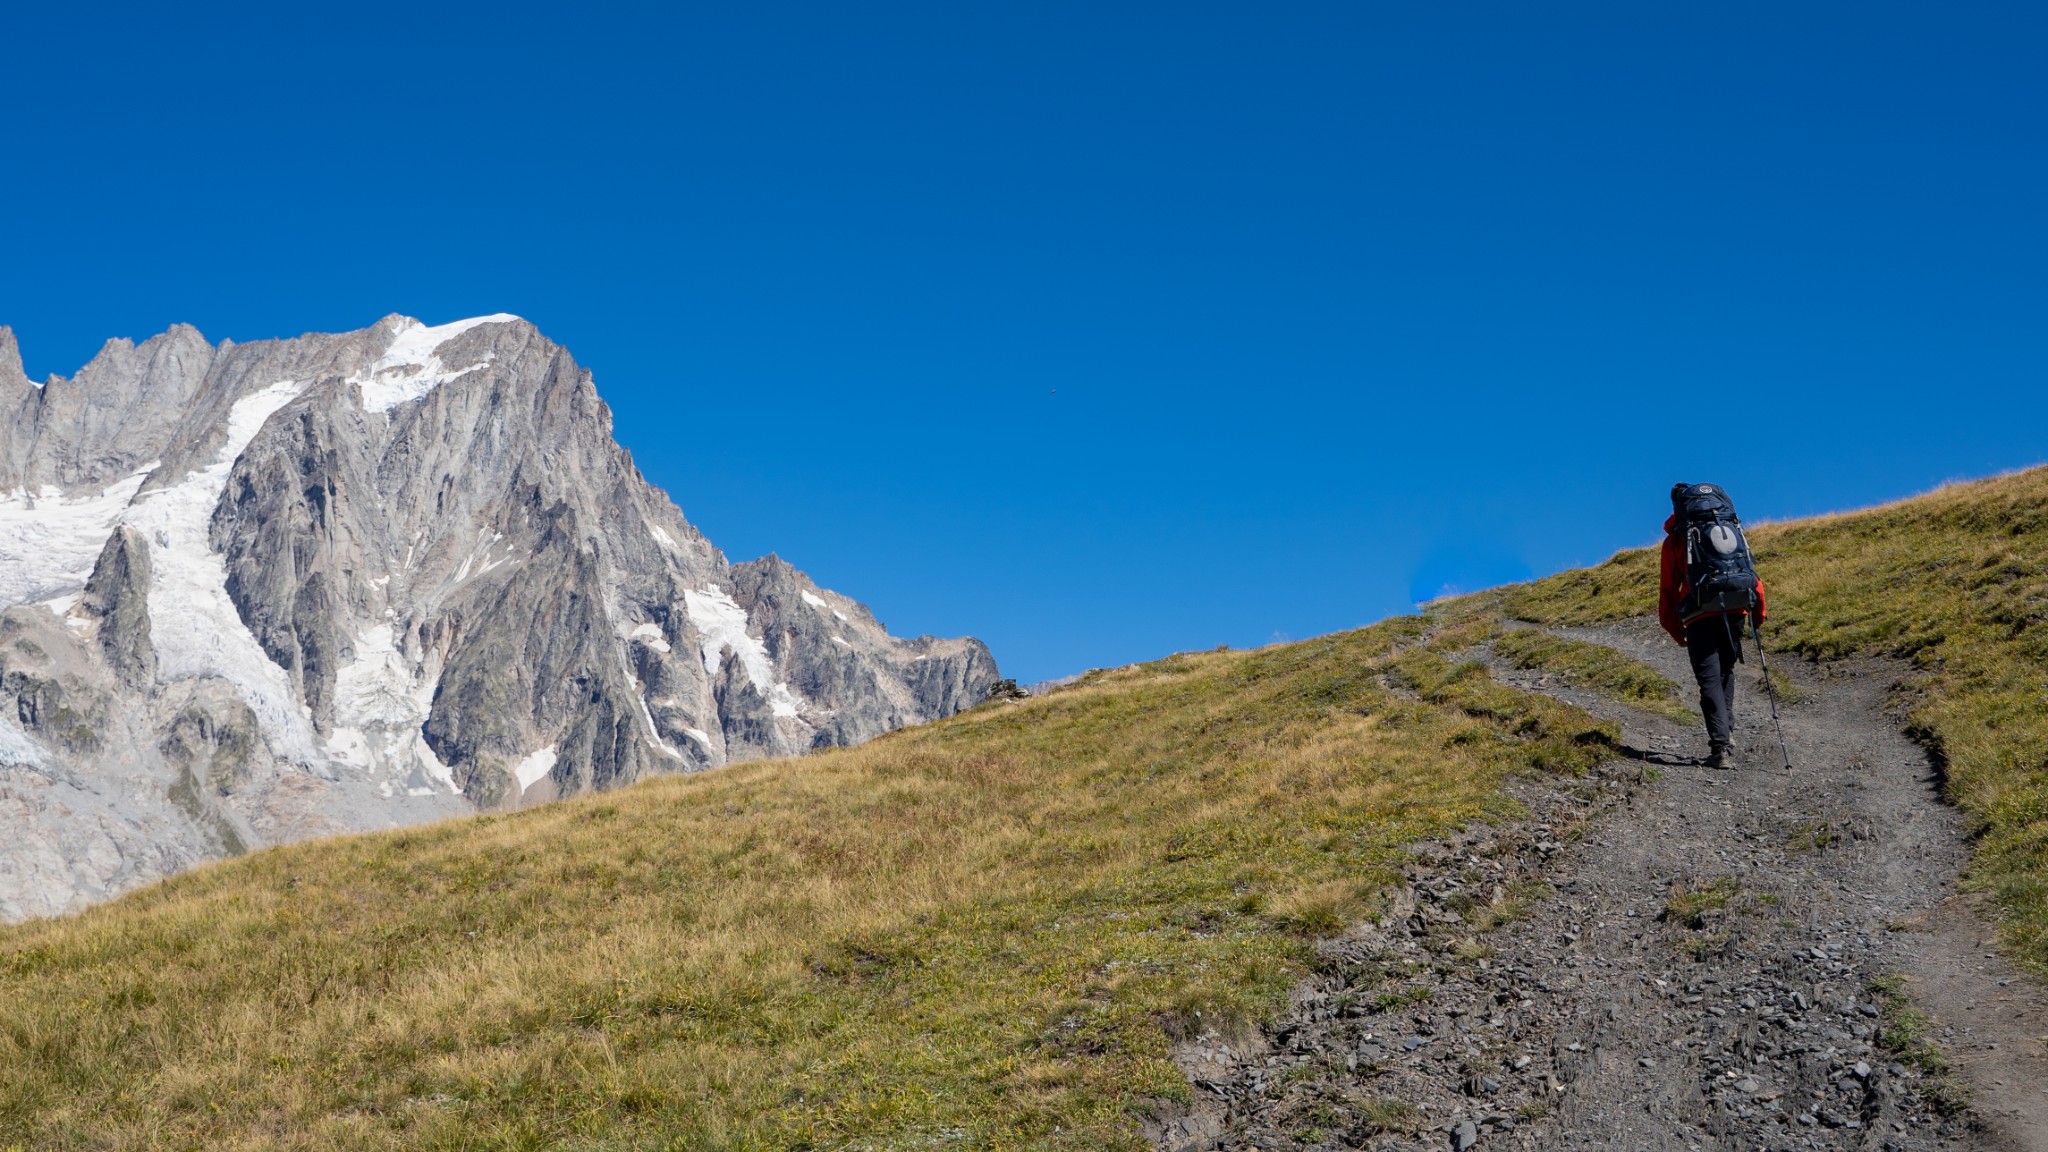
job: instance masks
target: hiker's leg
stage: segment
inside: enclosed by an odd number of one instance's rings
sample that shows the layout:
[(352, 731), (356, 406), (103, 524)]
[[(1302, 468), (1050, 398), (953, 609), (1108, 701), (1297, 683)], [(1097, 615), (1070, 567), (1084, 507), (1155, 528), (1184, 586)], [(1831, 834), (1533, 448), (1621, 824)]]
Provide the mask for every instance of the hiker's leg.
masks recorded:
[(1711, 747), (1719, 748), (1728, 745), (1732, 718), (1729, 706), (1728, 682), (1732, 677), (1732, 666), (1724, 657), (1721, 623), (1712, 617), (1693, 622), (1687, 629), (1687, 649), (1699, 690), (1700, 707), (1707, 727)]
[(1723, 616), (1722, 651), (1721, 655), (1722, 697), (1728, 720), (1728, 730), (1732, 732), (1736, 695), (1736, 667), (1743, 659), (1741, 640), (1742, 616)]

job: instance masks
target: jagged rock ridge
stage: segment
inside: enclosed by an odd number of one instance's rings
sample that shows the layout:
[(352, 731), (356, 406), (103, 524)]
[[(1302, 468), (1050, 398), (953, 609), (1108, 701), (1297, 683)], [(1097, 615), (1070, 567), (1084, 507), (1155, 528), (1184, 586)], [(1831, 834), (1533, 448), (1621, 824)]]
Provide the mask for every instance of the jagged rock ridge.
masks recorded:
[(732, 566), (631, 463), (586, 370), (528, 323), (504, 314), (433, 327), (396, 315), (358, 332), (216, 347), (185, 325), (138, 345), (116, 339), (75, 377), (29, 382), (8, 329), (0, 332), (0, 814), (23, 834), (0, 852), (0, 919), (58, 912), (225, 852), (327, 832), (388, 826), (617, 786), (645, 776), (857, 742), (978, 703), (998, 673), (975, 639), (894, 639), (859, 602), (821, 588), (776, 556)]

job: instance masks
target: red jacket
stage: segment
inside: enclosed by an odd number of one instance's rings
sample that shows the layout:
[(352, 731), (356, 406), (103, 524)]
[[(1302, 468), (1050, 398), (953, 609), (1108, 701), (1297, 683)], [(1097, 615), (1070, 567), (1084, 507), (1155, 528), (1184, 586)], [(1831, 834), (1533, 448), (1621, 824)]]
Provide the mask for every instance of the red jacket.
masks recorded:
[[(1677, 517), (1675, 513), (1665, 523), (1666, 537), (1662, 545), (1660, 571), (1659, 622), (1680, 645), (1685, 643), (1685, 621), (1681, 621), (1678, 604), (1690, 590), (1686, 580), (1685, 544), (1677, 530)], [(1762, 581), (1759, 576), (1757, 588), (1757, 604), (1754, 610), (1755, 621), (1761, 622), (1766, 616)], [(1709, 613), (1701, 615), (1742, 614), (1736, 613)]]

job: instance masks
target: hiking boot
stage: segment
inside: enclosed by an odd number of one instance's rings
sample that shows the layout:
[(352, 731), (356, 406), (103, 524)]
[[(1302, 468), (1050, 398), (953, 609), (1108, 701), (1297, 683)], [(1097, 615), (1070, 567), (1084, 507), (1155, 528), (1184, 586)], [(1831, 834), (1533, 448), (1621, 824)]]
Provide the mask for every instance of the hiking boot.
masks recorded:
[(1731, 748), (1726, 745), (1713, 745), (1710, 750), (1704, 766), (1714, 769), (1733, 769), (1737, 767), (1736, 760)]

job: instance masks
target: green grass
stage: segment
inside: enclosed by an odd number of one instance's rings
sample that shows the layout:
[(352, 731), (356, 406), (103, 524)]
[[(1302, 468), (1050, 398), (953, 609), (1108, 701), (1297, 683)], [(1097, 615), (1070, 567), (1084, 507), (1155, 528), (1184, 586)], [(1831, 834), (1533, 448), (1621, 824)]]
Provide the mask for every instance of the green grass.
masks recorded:
[(1872, 979), (1866, 989), (1879, 1001), (1880, 1026), (1876, 1040), (1901, 1063), (1919, 1070), (1924, 1076), (1917, 1089), (1943, 1115), (1959, 1115), (1967, 1109), (1972, 1099), (1967, 1082), (1958, 1074), (1931, 1035), (1931, 1021), (1925, 1013), (1910, 1002), (1904, 978), (1894, 973)]
[[(1766, 637), (1773, 652), (1819, 659), (1883, 655), (1910, 668), (1909, 730), (1940, 757), (1949, 798), (1970, 817), (1977, 839), (1970, 879), (1995, 895), (2003, 941), (2010, 955), (2038, 978), (2048, 979), (2048, 559), (2048, 467), (1950, 488), (1867, 511), (1755, 528), (1750, 534), (1771, 607)], [(1477, 599), (1510, 617), (1550, 626), (1595, 624), (1655, 614), (1657, 552), (1652, 548), (1626, 551), (1598, 566), (1482, 595)]]
[(1167, 1055), (1174, 1038), (1212, 1029), (1232, 1036), (1271, 1016), (1314, 963), (1313, 938), (1373, 914), (1413, 841), (1515, 809), (1499, 787), (1511, 773), (1581, 773), (1609, 751), (1616, 733), (1568, 705), (1504, 687), (1423, 643), (1427, 622), (1414, 619), (1260, 652), (1189, 655), (1095, 676), (1055, 695), (989, 707), (851, 750), (682, 777), (518, 813), (274, 849), (191, 872), (83, 914), (0, 929), (0, 1149), (876, 1149), (925, 1147), (1139, 1149), (1142, 1111), (1191, 1091)]
[(1401, 1100), (1389, 1098), (1370, 1098), (1358, 1110), (1372, 1131), (1403, 1133), (1415, 1131), (1425, 1119), (1413, 1105)]
[(1681, 931), (1673, 940), (1674, 946), (1698, 960), (1724, 952), (1731, 946), (1732, 934), (1710, 913), (1727, 911), (1742, 888), (1737, 878), (1722, 876), (1704, 882), (1674, 884), (1669, 891), (1666, 904), (1657, 919)]
[(1786, 838), (1786, 847), (1793, 852), (1824, 851), (1838, 843), (1840, 838), (1831, 821), (1819, 820), (1803, 823), (1793, 828)]
[(1409, 986), (1378, 993), (1368, 1001), (1368, 1008), (1375, 1013), (1384, 1013), (1408, 1006), (1425, 1002), (1432, 996), (1431, 988), (1424, 986)]
[(1740, 890), (1740, 882), (1732, 877), (1719, 877), (1700, 885), (1674, 884), (1669, 892), (1666, 905), (1659, 918), (1672, 924), (1693, 930), (1704, 929), (1707, 923), (1706, 912), (1725, 909)]
[(1688, 724), (1699, 723), (1699, 712), (1681, 701), (1677, 684), (1656, 670), (1607, 646), (1558, 636), (1535, 629), (1510, 629), (1501, 631), (1493, 640), (1495, 651), (1515, 668), (1540, 670), (1557, 676), (1571, 684), (1594, 690), (1635, 707)]

